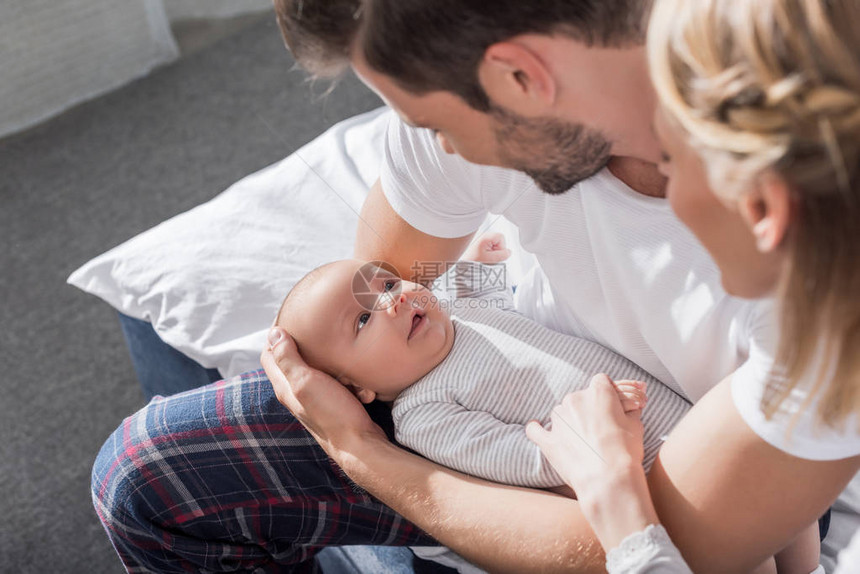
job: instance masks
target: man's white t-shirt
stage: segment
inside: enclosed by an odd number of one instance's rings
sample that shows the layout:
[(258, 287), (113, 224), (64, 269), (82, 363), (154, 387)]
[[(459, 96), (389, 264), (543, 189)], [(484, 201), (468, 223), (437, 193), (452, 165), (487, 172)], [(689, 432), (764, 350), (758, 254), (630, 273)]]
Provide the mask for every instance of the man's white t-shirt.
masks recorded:
[(516, 309), (551, 329), (596, 341), (633, 361), (694, 403), (716, 384), (737, 370), (732, 380), (733, 398), (743, 418), (762, 439), (795, 456), (813, 459), (835, 459), (860, 454), (860, 437), (854, 430), (817, 436), (809, 420), (796, 426), (790, 438), (786, 434), (786, 417), (768, 421), (759, 415), (759, 402), (772, 359), (774, 314), (769, 303), (746, 301), (729, 296), (721, 287), (719, 271), (703, 247), (676, 217), (665, 199), (644, 196), (632, 190), (605, 169), (561, 195), (544, 194), (526, 174), (507, 169), (475, 165), (440, 149), (431, 130), (411, 128), (395, 117), (389, 124), (380, 178), (384, 194), (394, 210), (414, 228), (437, 237), (460, 237), (475, 232), (490, 213), (506, 218), (518, 228), (521, 247), (536, 256), (539, 264), (517, 288)]

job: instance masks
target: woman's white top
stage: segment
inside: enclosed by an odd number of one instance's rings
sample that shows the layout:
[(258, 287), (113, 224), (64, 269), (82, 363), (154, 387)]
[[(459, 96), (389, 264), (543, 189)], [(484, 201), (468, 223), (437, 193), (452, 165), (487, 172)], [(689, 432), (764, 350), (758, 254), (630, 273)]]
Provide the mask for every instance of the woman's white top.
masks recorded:
[[(798, 383), (771, 419), (767, 419), (761, 410), (762, 398), (768, 384), (777, 386), (779, 379), (770, 374), (779, 340), (778, 328), (773, 318), (776, 314), (770, 310), (776, 303), (767, 300), (758, 307), (759, 316), (753, 320), (752, 332), (757, 335), (750, 340), (749, 358), (734, 374), (731, 385), (733, 401), (741, 416), (757, 435), (775, 447), (796, 457), (813, 460), (835, 460), (860, 455), (860, 435), (858, 431), (858, 416), (852, 415), (838, 428), (833, 428), (818, 422), (817, 416), (820, 394), (813, 394), (812, 400), (805, 404), (815, 381), (819, 365), (824, 361), (819, 355), (806, 378)], [(824, 370), (822, 388), (830, 383), (829, 374)]]
[(606, 566), (609, 574), (650, 574), (654, 573), (667, 574), (693, 574), (691, 570), (673, 543), (662, 525), (649, 525), (644, 530), (627, 536), (616, 548), (609, 550), (606, 556)]
[[(622, 541), (618, 547), (610, 550), (607, 554), (606, 566), (609, 574), (693, 574), (691, 570), (674, 545), (662, 525), (649, 525), (642, 531), (630, 535)], [(860, 531), (853, 538), (849, 546), (840, 553), (837, 567), (833, 574), (854, 574), (860, 566)], [(810, 574), (824, 574), (824, 567), (820, 566)]]

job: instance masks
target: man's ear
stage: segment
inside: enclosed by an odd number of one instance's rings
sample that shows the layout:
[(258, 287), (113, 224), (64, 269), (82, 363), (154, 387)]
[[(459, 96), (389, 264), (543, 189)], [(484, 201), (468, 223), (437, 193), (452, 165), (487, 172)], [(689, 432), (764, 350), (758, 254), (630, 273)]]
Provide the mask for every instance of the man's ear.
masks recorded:
[(345, 376), (341, 375), (337, 379), (353, 393), (359, 401), (365, 404), (368, 404), (372, 402), (376, 399), (376, 393), (373, 391), (360, 386), (354, 383), (352, 380)]
[(556, 82), (549, 68), (537, 53), (522, 43), (511, 40), (494, 44), (488, 47), (479, 66), (478, 75), (479, 81), (491, 101), (503, 108), (525, 116), (545, 115), (544, 110), (554, 103), (556, 95)]
[(740, 213), (755, 237), (758, 250), (763, 253), (769, 253), (775, 251), (782, 243), (787, 233), (792, 217), (792, 198), (786, 182), (775, 174), (765, 174), (760, 177), (754, 188), (742, 196), (738, 205)]

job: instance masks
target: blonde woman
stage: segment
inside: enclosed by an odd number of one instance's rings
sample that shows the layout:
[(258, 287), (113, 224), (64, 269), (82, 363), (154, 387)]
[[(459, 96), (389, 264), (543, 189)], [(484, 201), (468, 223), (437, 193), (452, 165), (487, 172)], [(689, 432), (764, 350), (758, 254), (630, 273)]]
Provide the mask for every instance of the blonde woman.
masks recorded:
[[(852, 0), (656, 0), (648, 33), (648, 50), (652, 80), (660, 100), (654, 127), (665, 151), (661, 169), (669, 180), (667, 195), (674, 210), (709, 251), (721, 270), (723, 286), (733, 295), (761, 300), (762, 309), (774, 304), (780, 328), (752, 346), (746, 374), (714, 392), (730, 392), (739, 416), (753, 433), (745, 452), (725, 457), (725, 478), (702, 477), (703, 484), (734, 480), (739, 493), (737, 500), (725, 500), (727, 515), (744, 502), (745, 483), (774, 482), (771, 496), (778, 500), (787, 481), (803, 481), (805, 475), (783, 476), (785, 468), (804, 468), (804, 473), (826, 473), (830, 490), (810, 489), (808, 499), (783, 501), (793, 512), (790, 520), (776, 512), (760, 516), (755, 525), (759, 532), (784, 532), (784, 547), (798, 534), (798, 515), (814, 522), (821, 510), (822, 493), (832, 498), (860, 465), (860, 269), (860, 3)], [(607, 378), (596, 378), (590, 389), (569, 396), (555, 411), (551, 433), (532, 422), (528, 432), (577, 492), (583, 510), (607, 552), (611, 572), (689, 572), (666, 530), (693, 563), (703, 565), (704, 541), (689, 538), (702, 527), (689, 528), (678, 515), (695, 522), (697, 505), (708, 503), (708, 486), (686, 496), (689, 507), (661, 526), (656, 509), (667, 492), (650, 491), (641, 466), (641, 426), (636, 415), (625, 415)], [(860, 565), (860, 537), (842, 555), (839, 573)], [(660, 473), (662, 464), (696, 474), (695, 461), (678, 461), (668, 451), (652, 472)], [(702, 425), (682, 424), (674, 432), (679, 442), (703, 437)], [(718, 435), (703, 444), (708, 456), (720, 458)], [(711, 548), (712, 556), (732, 556), (734, 548)], [(745, 528), (746, 544), (754, 544), (758, 535)], [(710, 401), (705, 397), (695, 408), (706, 409)], [(794, 521), (793, 533), (783, 523)]]

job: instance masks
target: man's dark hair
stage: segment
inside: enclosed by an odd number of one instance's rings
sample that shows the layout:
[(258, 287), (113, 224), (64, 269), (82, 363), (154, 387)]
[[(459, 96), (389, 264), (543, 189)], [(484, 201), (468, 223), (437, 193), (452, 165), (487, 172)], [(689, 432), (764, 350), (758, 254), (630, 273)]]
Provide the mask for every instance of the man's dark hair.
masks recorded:
[(487, 48), (495, 43), (526, 33), (565, 35), (590, 46), (623, 47), (643, 43), (650, 0), (450, 0), (274, 0), (278, 21), (287, 45), (300, 65), (317, 76), (335, 76), (347, 67), (352, 48), (360, 50), (371, 68), (394, 79), (405, 90), (418, 95), (439, 90), (454, 92), (478, 111), (488, 111), (490, 102), (477, 77), (478, 66)]

